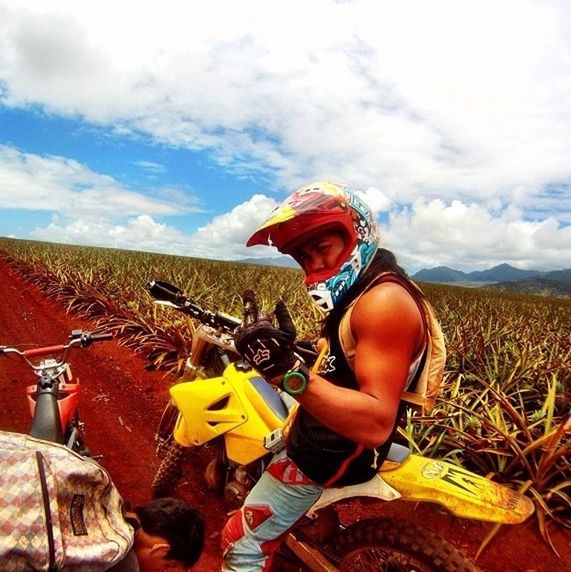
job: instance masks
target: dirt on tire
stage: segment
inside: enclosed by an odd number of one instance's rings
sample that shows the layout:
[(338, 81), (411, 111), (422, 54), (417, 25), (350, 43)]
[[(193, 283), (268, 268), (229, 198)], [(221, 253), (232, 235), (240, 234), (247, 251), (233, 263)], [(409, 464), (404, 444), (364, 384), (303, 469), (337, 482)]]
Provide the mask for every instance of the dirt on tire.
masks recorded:
[[(159, 463), (155, 453), (154, 435), (163, 409), (168, 401), (168, 389), (174, 380), (163, 373), (149, 370), (144, 360), (114, 340), (72, 353), (69, 360), (74, 374), (82, 382), (81, 414), (86, 430), (86, 442), (93, 453), (103, 455), (101, 462), (109, 471), (123, 497), (135, 506), (152, 498), (151, 484)], [(21, 348), (64, 343), (72, 329), (94, 330), (94, 324), (67, 314), (64, 309), (45, 297), (0, 259), (0, 345), (17, 346)], [(553, 526), (552, 539), (560, 557), (541, 539), (535, 522), (531, 520), (521, 525), (503, 526), (475, 563), (485, 572), (548, 572), (568, 570), (571, 559), (571, 534)], [(473, 559), (490, 528), (491, 524), (462, 520), (439, 508), (428, 504), (394, 501), (383, 505), (355, 501), (343, 508), (344, 516), (351, 519), (361, 519), (379, 515), (413, 523), (439, 535)], [(228, 515), (220, 496), (206, 489), (203, 477), (207, 456), (198, 454), (191, 463), (185, 463), (185, 474), (172, 494), (186, 500), (204, 512), (207, 524), (205, 552), (193, 570), (199, 572), (213, 572), (219, 569), (221, 561), (220, 532)], [(34, 382), (33, 375), (23, 364), (13, 359), (2, 358), (0, 362), (0, 430), (27, 432), (31, 423), (25, 396), (25, 386)]]

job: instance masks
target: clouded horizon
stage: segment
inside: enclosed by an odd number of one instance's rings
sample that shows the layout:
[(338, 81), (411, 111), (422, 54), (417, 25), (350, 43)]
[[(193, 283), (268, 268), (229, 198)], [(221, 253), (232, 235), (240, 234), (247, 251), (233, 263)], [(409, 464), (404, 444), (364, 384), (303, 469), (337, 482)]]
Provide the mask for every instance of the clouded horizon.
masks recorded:
[(383, 240), (410, 272), (442, 264), (470, 272), (505, 262), (522, 269), (552, 270), (571, 267), (571, 6), (563, 1), (518, 0), (360, 1), (212, 1), (208, 3), (115, 0), (111, 8), (89, 0), (0, 0), (0, 234), (5, 236), (224, 259), (274, 255), (267, 247), (244, 248), (249, 235), (290, 191), (315, 179), (343, 180), (362, 192), (377, 214)]

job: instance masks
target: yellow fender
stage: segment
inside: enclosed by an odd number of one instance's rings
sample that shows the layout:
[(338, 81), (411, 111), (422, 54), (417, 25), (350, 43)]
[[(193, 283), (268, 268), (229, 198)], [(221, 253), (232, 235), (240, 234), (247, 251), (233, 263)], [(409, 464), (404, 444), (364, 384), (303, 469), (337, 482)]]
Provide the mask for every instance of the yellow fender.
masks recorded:
[(394, 468), (391, 463), (388, 469), (382, 466), (380, 476), (384, 481), (399, 492), (402, 499), (409, 500), (434, 502), (442, 505), (458, 516), (472, 519), (509, 524), (517, 524), (526, 520), (534, 511), (534, 505), (530, 499), (515, 491), (446, 461), (426, 458), (416, 455), (410, 455), (405, 461)]

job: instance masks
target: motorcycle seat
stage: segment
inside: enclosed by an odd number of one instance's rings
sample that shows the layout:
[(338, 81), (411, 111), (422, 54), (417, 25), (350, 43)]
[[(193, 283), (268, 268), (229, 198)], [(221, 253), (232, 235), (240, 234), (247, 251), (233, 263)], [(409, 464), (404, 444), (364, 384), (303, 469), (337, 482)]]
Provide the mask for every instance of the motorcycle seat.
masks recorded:
[(411, 453), (408, 447), (393, 442), (390, 446), (386, 459), (388, 461), (400, 464), (408, 458)]

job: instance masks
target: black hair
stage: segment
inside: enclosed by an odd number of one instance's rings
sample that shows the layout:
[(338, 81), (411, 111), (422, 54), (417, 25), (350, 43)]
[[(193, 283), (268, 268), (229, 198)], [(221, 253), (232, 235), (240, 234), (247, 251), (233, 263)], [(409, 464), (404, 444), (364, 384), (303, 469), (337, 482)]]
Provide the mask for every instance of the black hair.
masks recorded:
[(168, 497), (163, 497), (148, 502), (143, 505), (133, 508), (144, 531), (149, 534), (159, 536), (168, 541), (170, 548), (165, 558), (176, 560), (189, 569), (199, 558), (203, 550), (205, 530), (204, 520), (200, 512), (181, 500)]
[(350, 288), (345, 296), (341, 301), (325, 318), (322, 324), (322, 335), (329, 337), (336, 334), (339, 322), (348, 307), (369, 285), (374, 278), (383, 272), (390, 272), (395, 274), (401, 279), (406, 282), (411, 282), (406, 271), (398, 264), (396, 257), (392, 251), (380, 247), (364, 274), (360, 276), (355, 284)]

